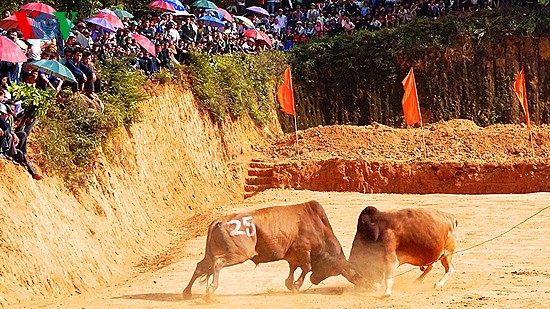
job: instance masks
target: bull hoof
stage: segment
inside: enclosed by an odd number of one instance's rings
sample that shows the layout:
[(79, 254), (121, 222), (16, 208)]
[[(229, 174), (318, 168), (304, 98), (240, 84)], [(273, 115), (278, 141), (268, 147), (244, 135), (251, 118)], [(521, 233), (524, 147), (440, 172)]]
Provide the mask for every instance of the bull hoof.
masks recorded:
[(295, 284), (294, 283), (292, 290), (291, 290), (293, 294), (299, 293), (300, 287), (299, 285)]
[(390, 298), (391, 296), (391, 294), (388, 294), (386, 293), (382, 295), (381, 298), (382, 299)]
[(184, 300), (187, 300), (192, 298), (192, 296), (191, 291), (187, 291), (185, 289), (182, 293), (182, 296)]
[(444, 287), (438, 283), (435, 283), (433, 288), (437, 290), (440, 290)]

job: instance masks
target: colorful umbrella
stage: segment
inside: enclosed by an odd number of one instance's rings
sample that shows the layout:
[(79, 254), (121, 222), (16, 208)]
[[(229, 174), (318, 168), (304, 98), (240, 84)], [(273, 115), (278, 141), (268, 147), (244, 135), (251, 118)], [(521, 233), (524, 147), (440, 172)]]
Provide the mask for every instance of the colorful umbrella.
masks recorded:
[(252, 6), (245, 9), (247, 10), (254, 13), (266, 16), (268, 16), (270, 15), (267, 10), (264, 9), (260, 7), (256, 6)]
[(48, 13), (46, 14), (51, 14), (56, 11), (54, 8), (48, 5), (42, 3), (32, 2), (21, 6), (20, 11), (37, 12)]
[(161, 1), (154, 1), (150, 3), (149, 2), (148, 7), (154, 10), (166, 11), (171, 12), (175, 12), (177, 11), (172, 4), (167, 2)]
[(93, 16), (95, 18), (101, 18), (106, 20), (115, 28), (124, 28), (124, 24), (122, 22), (117, 16), (113, 14), (104, 13), (100, 13)]
[(189, 6), (192, 6), (202, 8), (217, 8), (217, 5), (210, 1), (206, 0), (198, 0), (194, 2)]
[(249, 19), (245, 17), (241, 16), (235, 16), (235, 20), (239, 22), (241, 22), (248, 28), (255, 29), (254, 23)]
[(48, 60), (40, 59), (42, 60), (35, 61), (28, 64), (30, 66), (34, 68), (38, 69), (43, 72), (49, 74), (56, 76), (66, 81), (76, 82), (76, 79), (72, 72), (65, 66), (57, 61), (52, 60)]
[(111, 32), (115, 32), (115, 29), (111, 23), (106, 20), (102, 18), (94, 17), (92, 17), (85, 20), (86, 22), (91, 23), (103, 28), (104, 29)]
[(220, 20), (224, 18), (224, 16), (222, 12), (216, 9), (206, 9), (205, 12), (206, 14), (211, 15), (218, 18)]
[(223, 28), (225, 25), (221, 19), (208, 15), (197, 19), (197, 20), (205, 22), (204, 23), (204, 25), (212, 27)]
[(10, 39), (4, 36), (0, 36), (0, 61), (12, 62), (13, 63), (22, 63), (27, 61), (27, 58), (24, 52)]
[(172, 4), (175, 10), (178, 11), (185, 11), (185, 8), (183, 4), (178, 0), (160, 0), (171, 4)]
[(119, 9), (112, 11), (120, 18), (134, 18), (133, 14), (130, 13), (130, 12), (123, 10), (117, 10)]
[(135, 33), (131, 33), (132, 36), (138, 44), (154, 56), (156, 57), (156, 52), (154, 43), (146, 37), (142, 35)]
[(257, 42), (263, 43), (269, 46), (270, 47), (272, 47), (272, 42), (268, 35), (264, 32), (259, 30), (254, 29), (250, 29), (245, 31), (244, 36), (247, 38), (252, 38)]
[(213, 9), (222, 12), (223, 16), (223, 18), (232, 23), (234, 22), (234, 18), (227, 10), (220, 8), (217, 8)]
[(191, 17), (191, 16), (195, 17), (196, 16), (186, 11), (177, 11), (175, 12), (165, 12), (161, 14), (161, 16), (168, 15), (168, 14), (176, 16), (187, 16)]

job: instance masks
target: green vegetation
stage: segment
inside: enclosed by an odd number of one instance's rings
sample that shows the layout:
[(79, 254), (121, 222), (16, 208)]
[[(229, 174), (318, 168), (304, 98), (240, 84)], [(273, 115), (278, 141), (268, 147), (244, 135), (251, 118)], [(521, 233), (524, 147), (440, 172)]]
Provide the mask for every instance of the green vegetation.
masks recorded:
[(89, 99), (80, 94), (61, 94), (65, 99), (63, 103), (53, 104), (45, 115), (40, 118), (40, 132), (34, 135), (38, 141), (45, 164), (50, 168), (58, 171), (73, 185), (82, 184), (86, 179), (86, 172), (95, 158), (98, 150), (110, 136), (118, 130), (139, 120), (139, 102), (145, 98), (144, 86), (150, 81), (138, 70), (130, 69), (126, 64), (128, 59), (114, 59), (100, 68), (100, 76), (103, 80), (106, 87), (101, 98), (105, 107), (103, 112), (97, 112), (88, 106)]
[(510, 86), (523, 66), (525, 70), (532, 119), (534, 123), (548, 123), (550, 88), (544, 81), (550, 80), (550, 69), (545, 61), (541, 61), (540, 56), (548, 53), (547, 43), (550, 32), (550, 10), (546, 8), (531, 10), (516, 8), (469, 15), (451, 16), (441, 19), (420, 18), (402, 26), (377, 32), (361, 31), (352, 36), (342, 35), (333, 38), (327, 37), (296, 47), (290, 51), (289, 58), (293, 71), (299, 128), (305, 128), (322, 124), (353, 124), (366, 125), (374, 121), (395, 126), (403, 126), (401, 103), (403, 92), (401, 81), (412, 66), (414, 68), (421, 107), (432, 121), (461, 118), (470, 119), (481, 125), (487, 125), (495, 121), (507, 123), (522, 121), (522, 112)]
[(32, 85), (25, 83), (20, 84), (22, 85), (13, 85), (9, 87), (9, 92), (15, 97), (23, 101), (23, 106), (25, 114), (27, 118), (31, 119), (44, 116), (47, 112), (49, 108), (55, 101), (56, 94), (53, 89), (49, 89), (46, 91), (36, 88)]
[(191, 78), (194, 91), (217, 121), (223, 120), (228, 114), (233, 117), (238, 117), (247, 114), (259, 124), (266, 124), (273, 109), (275, 88), (285, 67), (286, 60), (283, 53), (276, 51), (265, 51), (255, 55), (237, 53), (213, 56), (195, 49), (191, 54), (191, 64), (188, 68)]

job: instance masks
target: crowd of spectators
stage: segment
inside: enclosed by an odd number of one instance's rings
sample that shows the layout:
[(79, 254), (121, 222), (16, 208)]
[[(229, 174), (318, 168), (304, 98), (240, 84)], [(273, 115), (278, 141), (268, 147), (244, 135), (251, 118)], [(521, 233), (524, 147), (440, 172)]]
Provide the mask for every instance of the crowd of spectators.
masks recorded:
[[(269, 15), (261, 15), (246, 10), (244, 1), (238, 0), (226, 8), (231, 15), (247, 17), (258, 30), (264, 32), (270, 41), (247, 36), (245, 32), (249, 27), (241, 18), (231, 22), (224, 20), (223, 28), (205, 25), (201, 17), (210, 14), (207, 10), (186, 6), (186, 14), (160, 13), (133, 19), (122, 19), (124, 26), (112, 33), (94, 24), (79, 21), (64, 41), (60, 34), (50, 39), (24, 39), (16, 29), (0, 29), (0, 34), (9, 37), (25, 52), (29, 60), (25, 63), (0, 62), (0, 155), (26, 167), (34, 179), (42, 178), (30, 165), (26, 159), (26, 141), (37, 119), (26, 119), (21, 102), (10, 94), (8, 85), (27, 83), (44, 90), (49, 89), (59, 93), (63, 88), (69, 88), (82, 94), (95, 102), (94, 109), (101, 112), (102, 106), (97, 94), (103, 88), (96, 72), (97, 63), (113, 58), (129, 57), (129, 65), (142, 70), (148, 75), (152, 75), (162, 68), (171, 69), (175, 63), (188, 63), (191, 49), (199, 49), (211, 54), (242, 52), (253, 54), (264, 48), (273, 48), (285, 51), (296, 45), (324, 36), (333, 36), (340, 33), (350, 34), (361, 28), (376, 30), (393, 27), (408, 22), (417, 16), (439, 18), (453, 11), (466, 12), (482, 9), (492, 9), (500, 3), (496, 0), (329, 0), (311, 3), (300, 0), (258, 0), (257, 5), (266, 8)], [(44, 73), (30, 65), (40, 59), (59, 61), (73, 73), (77, 82), (68, 82), (57, 76)], [(156, 57), (144, 49), (133, 37), (134, 32), (149, 38), (155, 46)], [(1, 18), (9, 17), (12, 13), (4, 11)], [(524, 6), (532, 2), (522, 2)]]

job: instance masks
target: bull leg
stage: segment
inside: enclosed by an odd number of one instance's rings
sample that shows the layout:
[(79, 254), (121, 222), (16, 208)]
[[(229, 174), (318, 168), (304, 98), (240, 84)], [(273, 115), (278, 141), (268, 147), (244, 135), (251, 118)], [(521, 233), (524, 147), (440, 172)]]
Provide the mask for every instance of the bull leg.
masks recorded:
[(207, 298), (211, 296), (219, 286), (219, 274), (221, 270), (224, 266), (224, 261), (219, 258), (215, 260), (213, 267), (213, 278), (212, 283), (208, 286), (206, 290)]
[(443, 286), (450, 277), (454, 272), (455, 268), (454, 264), (452, 260), (452, 255), (445, 255), (440, 260), (442, 264), (445, 269), (445, 274), (444, 276), (439, 282), (435, 284), (434, 288), (439, 289), (443, 287)]
[(302, 271), (298, 279), (294, 282), (294, 286), (295, 292), (298, 292), (301, 287), (303, 284), (305, 277), (311, 270), (311, 262), (310, 251), (306, 251), (301, 254), (301, 255), (299, 259), (302, 263), (302, 265), (300, 265), (300, 267)]
[(394, 278), (395, 275), (399, 266), (399, 262), (396, 254), (394, 252), (393, 254), (389, 254), (385, 259), (384, 264), (384, 279), (386, 287), (386, 289), (383, 295), (382, 294), (382, 298), (386, 298), (391, 297)]
[(433, 266), (433, 264), (429, 264), (431, 265), (426, 266), (422, 274), (414, 281), (421, 284), (424, 280), (427, 274), (432, 270)]
[(195, 270), (190, 281), (182, 293), (184, 299), (190, 299), (191, 297), (191, 290), (194, 283), (196, 279), (206, 274), (206, 275), (210, 275), (211, 273), (211, 265), (204, 259), (199, 262), (198, 262)]
[(297, 268), (297, 266), (289, 262), (289, 266), (290, 270), (288, 278), (285, 281), (285, 285), (290, 291), (295, 292), (293, 284), (294, 278), (294, 274)]

